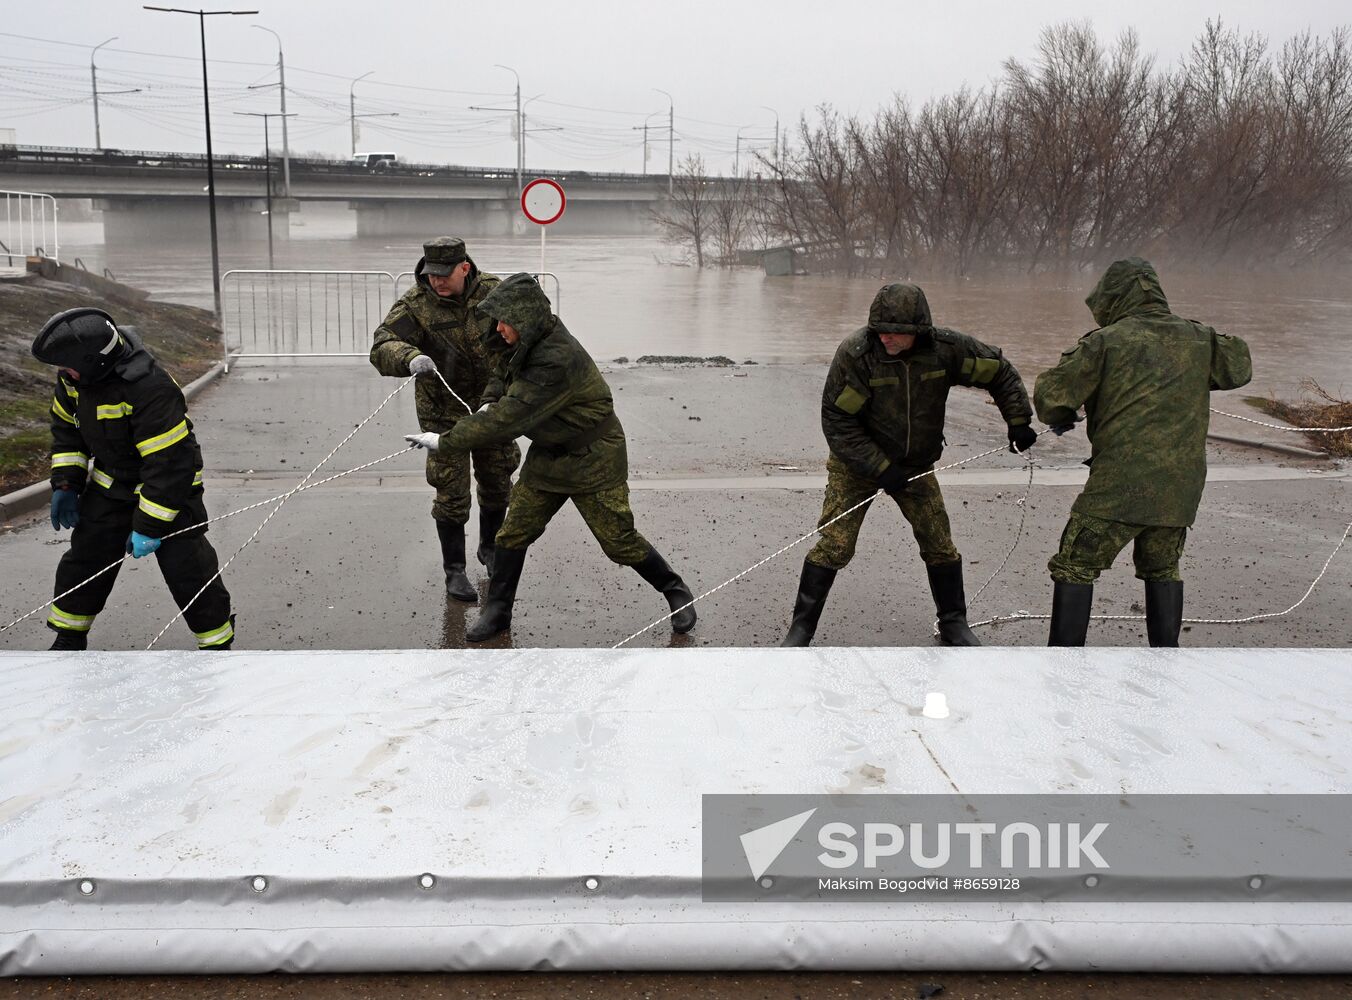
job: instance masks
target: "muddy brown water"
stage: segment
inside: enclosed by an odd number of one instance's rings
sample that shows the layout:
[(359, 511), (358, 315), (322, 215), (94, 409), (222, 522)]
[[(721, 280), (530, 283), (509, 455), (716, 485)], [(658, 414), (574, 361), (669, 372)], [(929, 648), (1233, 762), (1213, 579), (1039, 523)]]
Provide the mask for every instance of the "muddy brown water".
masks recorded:
[[(700, 270), (677, 263), (679, 249), (654, 238), (572, 237), (549, 241), (546, 264), (561, 279), (561, 316), (599, 360), (650, 354), (721, 355), (767, 363), (827, 363), (840, 339), (863, 322), (881, 279), (816, 276), (769, 278), (756, 269)], [(1352, 272), (1339, 275), (1264, 272), (1255, 274), (1184, 273), (1165, 268), (1161, 278), (1175, 311), (1248, 339), (1255, 359), (1254, 394), (1294, 395), (1301, 379), (1313, 375), (1330, 391), (1352, 395), (1352, 352), (1345, 346), (1352, 331)], [(1002, 347), (1029, 380), (1095, 324), (1082, 301), (1098, 275), (1079, 274), (972, 278), (928, 277), (923, 282), (936, 320)], [(79, 257), (92, 270), (110, 269), (120, 279), (169, 300), (211, 306), (210, 253), (206, 244), (104, 245), (101, 223), (73, 223), (62, 228), (63, 258)], [(312, 206), (294, 217), (291, 241), (276, 243), (277, 268), (406, 272), (418, 260), (422, 233), (396, 239), (355, 237), (351, 213)], [(505, 272), (539, 268), (538, 239), (471, 239), (470, 250), (482, 267)], [(267, 267), (265, 242), (223, 244), (221, 269)]]

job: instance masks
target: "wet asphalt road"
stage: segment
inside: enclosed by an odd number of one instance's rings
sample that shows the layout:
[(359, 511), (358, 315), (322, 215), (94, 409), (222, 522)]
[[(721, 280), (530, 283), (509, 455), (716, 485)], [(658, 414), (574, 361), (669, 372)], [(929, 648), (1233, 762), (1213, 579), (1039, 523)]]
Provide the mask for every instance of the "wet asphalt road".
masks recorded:
[[(819, 515), (825, 451), (816, 419), (821, 371), (814, 366), (683, 367), (609, 366), (608, 373), (629, 439), (634, 508), (639, 528), (700, 594), (810, 531)], [(387, 463), (295, 496), (224, 573), (239, 613), (240, 648), (458, 648), (475, 607), (444, 598), (436, 536), (418, 454), (402, 452), (402, 434), (415, 429), (412, 394), (405, 390), (315, 477), (400, 452)], [(1326, 465), (1222, 445), (1212, 449), (1213, 473), (1185, 557), (1189, 617), (1226, 618), (1284, 609), (1304, 594), (1350, 518), (1349, 482)], [(208, 506), (213, 515), (272, 498), (291, 488), (400, 383), (348, 364), (240, 367), (197, 400), (192, 413), (208, 464)], [(1034, 452), (1041, 470), (1028, 504), (1026, 529), (1007, 565), (979, 598), (975, 592), (1013, 545), (1027, 479), (1017, 456), (1001, 453), (941, 477), (958, 546), (964, 555), (972, 619), (1047, 608), (1051, 587), (1045, 568), (1074, 495), (1088, 443), (1074, 435), (1042, 438)], [(570, 504), (528, 555), (512, 631), (495, 643), (520, 647), (604, 647), (618, 643), (665, 613), (665, 605), (632, 571), (609, 564)], [(817, 639), (823, 645), (912, 645), (929, 643), (932, 605), (910, 530), (892, 505), (880, 502), (868, 515), (855, 562), (837, 578)], [(772, 646), (785, 629), (808, 540), (699, 603), (700, 624), (685, 638), (660, 625), (634, 640), (634, 645)], [(1244, 626), (1190, 626), (1183, 639), (1188, 645), (1341, 646), (1352, 645), (1352, 625), (1344, 614), (1352, 588), (1352, 559), (1339, 557), (1310, 599), (1290, 617)], [(92, 638), (102, 649), (144, 647), (174, 611), (152, 560), (128, 563)], [(0, 537), (0, 561), (16, 568), (0, 614), (7, 621), (47, 600), (52, 572), (66, 541), (39, 514)], [(1001, 444), (1004, 427), (984, 393), (956, 390), (950, 400), (947, 463)], [(1142, 594), (1125, 555), (1095, 590), (1097, 612), (1139, 614)], [(271, 508), (267, 506), (214, 524), (210, 535), (224, 561), (252, 534)], [(984, 631), (987, 644), (1024, 645), (1044, 642), (1045, 623), (1020, 621)], [(1141, 644), (1141, 622), (1095, 623), (1091, 643)], [(39, 614), (0, 639), (7, 648), (44, 648), (49, 638)], [(190, 648), (189, 635), (180, 623), (164, 637), (162, 648)], [(483, 590), (487, 577), (476, 565), (471, 574)], [(1219, 406), (1250, 413), (1233, 397)]]

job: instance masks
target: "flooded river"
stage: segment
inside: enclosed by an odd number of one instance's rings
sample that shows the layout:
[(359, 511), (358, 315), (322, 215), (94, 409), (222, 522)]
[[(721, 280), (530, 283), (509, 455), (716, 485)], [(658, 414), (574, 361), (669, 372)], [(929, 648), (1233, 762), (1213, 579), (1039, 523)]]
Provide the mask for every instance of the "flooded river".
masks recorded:
[[(879, 279), (818, 276), (767, 278), (758, 269), (700, 270), (676, 263), (680, 251), (656, 238), (574, 237), (551, 240), (546, 264), (561, 280), (561, 316), (598, 359), (649, 354), (721, 355), (764, 363), (826, 363), (840, 339), (864, 320)], [(1345, 344), (1352, 329), (1352, 276), (1179, 274), (1164, 270), (1161, 278), (1175, 311), (1247, 338), (1255, 357), (1254, 393), (1292, 395), (1303, 377), (1313, 376), (1334, 393), (1352, 394), (1352, 353)], [(971, 279), (929, 278), (923, 282), (937, 323), (957, 328), (1002, 347), (1029, 380), (1094, 324), (1082, 300), (1098, 275), (1086, 274), (1067, 277)], [(63, 225), (62, 256), (69, 261), (78, 256), (92, 271), (108, 267), (119, 280), (151, 290), (159, 298), (210, 307), (210, 257), (207, 245), (104, 246), (99, 222)], [(344, 210), (312, 208), (293, 217), (292, 240), (275, 244), (277, 268), (407, 272), (419, 258), (421, 233), (403, 239), (357, 238), (351, 215)], [(483, 268), (505, 272), (539, 268), (537, 239), (471, 239), (471, 253)], [(222, 269), (267, 267), (265, 242), (222, 246)]]

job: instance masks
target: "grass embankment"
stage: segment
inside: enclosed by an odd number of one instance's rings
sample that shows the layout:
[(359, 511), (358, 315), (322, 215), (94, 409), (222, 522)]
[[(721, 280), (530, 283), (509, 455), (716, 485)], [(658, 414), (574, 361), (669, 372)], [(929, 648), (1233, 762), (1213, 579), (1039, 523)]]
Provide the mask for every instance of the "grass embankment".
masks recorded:
[[(1269, 398), (1253, 400), (1260, 409), (1295, 426), (1308, 427), (1352, 427), (1352, 401), (1338, 399), (1320, 386), (1315, 380), (1307, 378), (1301, 382), (1302, 399), (1293, 402)], [(1316, 448), (1336, 457), (1352, 457), (1352, 430), (1333, 433), (1310, 432), (1305, 435)]]
[(220, 334), (209, 311), (187, 306), (156, 302), (112, 302), (82, 288), (31, 276), (21, 280), (0, 282), (0, 494), (47, 478), (51, 395), (56, 372), (30, 356), (31, 342), (47, 319), (56, 312), (81, 306), (104, 308), (119, 323), (135, 326), (156, 358), (183, 385), (201, 375), (220, 358)]

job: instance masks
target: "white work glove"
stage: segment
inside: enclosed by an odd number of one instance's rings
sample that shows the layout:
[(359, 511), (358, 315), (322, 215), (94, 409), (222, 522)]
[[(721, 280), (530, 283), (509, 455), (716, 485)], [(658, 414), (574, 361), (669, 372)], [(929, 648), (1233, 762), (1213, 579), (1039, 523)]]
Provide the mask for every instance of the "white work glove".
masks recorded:
[(418, 355), (409, 362), (409, 371), (411, 375), (418, 375), (435, 373), (437, 369), (435, 364), (431, 358), (425, 355)]
[(411, 448), (420, 448), (432, 451), (438, 450), (440, 434), (426, 432), (417, 434), (405, 435), (405, 440), (408, 441)]

